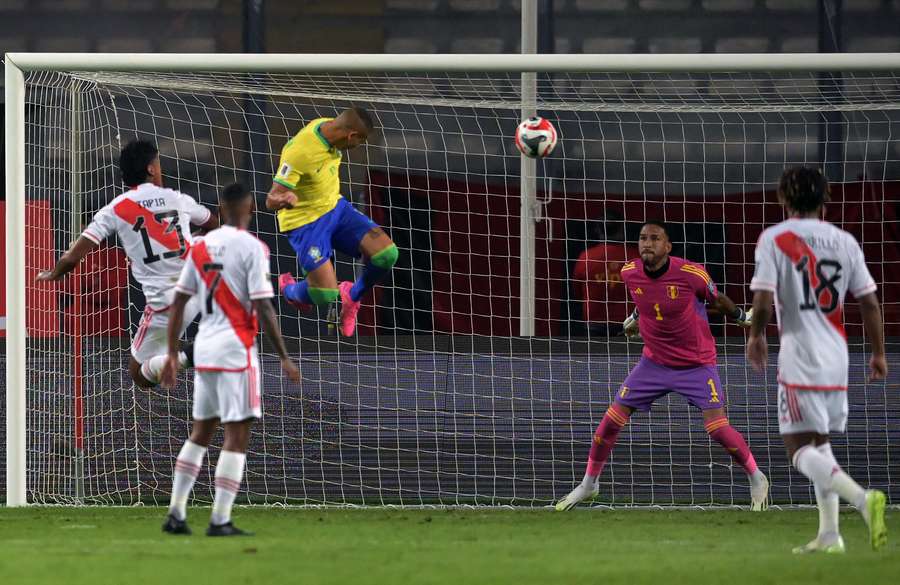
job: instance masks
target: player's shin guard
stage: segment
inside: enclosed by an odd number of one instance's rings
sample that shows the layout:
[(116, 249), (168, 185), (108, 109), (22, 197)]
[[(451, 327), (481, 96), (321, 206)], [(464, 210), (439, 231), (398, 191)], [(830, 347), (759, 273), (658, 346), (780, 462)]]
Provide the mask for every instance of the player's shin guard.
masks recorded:
[(283, 295), (290, 301), (302, 305), (326, 305), (337, 300), (339, 296), (338, 289), (310, 287), (308, 280), (304, 280), (289, 284), (285, 284), (282, 288)]
[(758, 469), (757, 463), (741, 433), (732, 427), (725, 416), (705, 421), (705, 428), (710, 437), (724, 447), (734, 461), (740, 465), (748, 475), (753, 475)]
[(617, 440), (618, 435), (622, 428), (627, 424), (630, 414), (626, 408), (614, 403), (609, 408), (595, 431), (583, 482), (588, 483), (596, 482), (606, 463)]
[(184, 444), (180, 451), (175, 463), (173, 485), (169, 509), (169, 513), (173, 515), (177, 520), (184, 520), (186, 516), (186, 504), (200, 470), (207, 449), (188, 440)]
[(360, 276), (354, 283), (349, 293), (351, 298), (354, 302), (358, 302), (367, 292), (384, 279), (396, 263), (399, 257), (399, 251), (396, 245), (392, 244), (371, 257), (366, 263)]
[(215, 473), (215, 493), (211, 519), (211, 525), (222, 525), (230, 522), (233, 503), (239, 490), (244, 470), (246, 457), (244, 453), (240, 453), (223, 450), (220, 454)]

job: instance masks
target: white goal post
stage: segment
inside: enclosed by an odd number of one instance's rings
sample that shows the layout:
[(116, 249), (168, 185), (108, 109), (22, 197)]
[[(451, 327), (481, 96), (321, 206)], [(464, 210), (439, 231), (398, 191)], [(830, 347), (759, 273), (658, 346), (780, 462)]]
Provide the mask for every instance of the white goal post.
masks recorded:
[[(585, 55), (487, 55), (265, 54), (95, 54), (73, 53), (9, 53), (5, 54), (6, 238), (6, 506), (20, 506), (28, 503), (26, 431), (29, 420), (26, 402), (27, 373), (26, 288), (26, 75), (37, 73), (112, 73), (148, 75), (165, 74), (166, 87), (176, 92), (180, 74), (234, 74), (248, 93), (252, 91), (251, 76), (302, 75), (315, 81), (321, 76), (334, 75), (349, 82), (375, 74), (397, 75), (403, 88), (415, 88), (414, 74), (487, 75), (487, 82), (463, 98), (431, 94), (407, 96), (396, 103), (419, 105), (434, 103), (445, 107), (506, 108), (521, 111), (528, 105), (523, 102), (537, 90), (537, 112), (549, 112), (568, 95), (577, 105), (573, 110), (596, 112), (681, 112), (683, 107), (702, 112), (792, 112), (867, 109), (900, 110), (900, 54), (819, 54)], [(644, 93), (640, 104), (616, 100), (616, 83), (631, 75), (644, 81), (646, 75), (682, 80), (691, 74), (780, 75), (804, 74), (809, 82), (819, 72), (853, 76), (853, 72), (880, 73), (895, 93), (848, 104), (853, 98), (826, 95), (817, 102), (808, 95), (772, 94), (773, 102), (755, 102), (742, 95), (708, 100), (677, 95), (674, 109), (664, 87), (654, 96)], [(583, 96), (563, 92), (542, 98), (542, 89), (554, 86), (552, 78), (527, 88), (522, 73), (584, 76), (599, 72), (612, 90)], [(571, 442), (575, 460), (565, 468), (575, 470), (572, 477), (548, 479), (552, 493), (577, 476), (591, 439), (581, 434)], [(348, 95), (348, 100), (376, 101), (392, 89), (377, 81)], [(290, 95), (277, 78), (268, 85), (259, 85), (261, 95), (283, 96)], [(534, 239), (519, 238), (519, 260), (535, 254)], [(534, 185), (521, 180), (522, 197), (534, 198)], [(528, 334), (534, 330), (534, 323), (520, 322), (517, 331)], [(533, 494), (523, 498), (532, 503), (547, 503), (547, 498)], [(519, 283), (523, 290), (535, 288), (534, 273), (528, 281)], [(535, 319), (534, 306), (521, 308), (521, 314)], [(185, 91), (202, 86), (203, 80), (191, 79)], [(445, 500), (451, 502), (468, 502), (466, 494)], [(533, 485), (546, 481), (542, 478), (531, 479)], [(492, 494), (474, 494), (491, 500)], [(74, 490), (79, 501), (84, 491)], [(446, 503), (439, 492), (436, 502)], [(510, 79), (523, 81), (519, 88)], [(553, 460), (563, 457), (554, 451)]]

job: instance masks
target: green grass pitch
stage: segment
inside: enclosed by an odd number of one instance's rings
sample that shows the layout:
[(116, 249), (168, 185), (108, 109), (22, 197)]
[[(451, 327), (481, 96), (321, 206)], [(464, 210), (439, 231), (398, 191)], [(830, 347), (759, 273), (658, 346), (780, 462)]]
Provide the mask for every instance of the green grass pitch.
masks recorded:
[[(818, 518), (815, 510), (777, 511), (755, 514), (743, 511), (580, 509), (567, 513), (538, 510), (285, 509), (256, 507), (235, 509), (235, 524), (258, 534), (251, 538), (212, 539), (203, 535), (210, 508), (188, 509), (194, 536), (174, 537), (160, 532), (164, 508), (141, 507), (135, 508), (0, 508), (0, 573), (3, 583), (18, 584), (102, 585), (107, 584), (368, 584), (587, 584), (668, 585), (681, 584), (884, 584), (900, 582), (900, 548), (894, 539), (878, 554), (869, 549), (863, 523), (854, 512), (840, 515), (848, 555), (794, 557), (789, 550), (814, 536)], [(895, 525), (900, 513), (888, 511), (888, 525)]]

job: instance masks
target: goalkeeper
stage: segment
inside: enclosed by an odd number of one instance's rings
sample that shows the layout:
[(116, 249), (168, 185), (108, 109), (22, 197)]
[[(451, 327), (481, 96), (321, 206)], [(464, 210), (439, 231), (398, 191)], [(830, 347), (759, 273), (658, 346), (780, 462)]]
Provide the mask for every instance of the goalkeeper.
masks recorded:
[(595, 432), (583, 481), (555, 507), (561, 512), (599, 493), (599, 476), (615, 444), (619, 433), (635, 410), (648, 410), (655, 401), (673, 390), (703, 412), (705, 428), (711, 438), (723, 446), (734, 460), (744, 469), (750, 480), (751, 509), (757, 511), (767, 509), (769, 481), (760, 470), (742, 435), (729, 424), (724, 407), (725, 397), (717, 371), (715, 345), (707, 319), (706, 304), (730, 317), (742, 327), (749, 326), (751, 316), (718, 291), (703, 266), (670, 255), (672, 247), (664, 223), (650, 221), (641, 228), (639, 243), (640, 258), (626, 263), (621, 270), (622, 279), (637, 309), (623, 324), (625, 335), (634, 336), (640, 331), (645, 341), (642, 357), (626, 378)]
[[(335, 118), (318, 118), (305, 125), (283, 148), (273, 185), (266, 199), (266, 208), (277, 212), (279, 230), (286, 234), (297, 255), (299, 268), (305, 278), (298, 283), (290, 273), (279, 275), (279, 286), (284, 297), (300, 310), (341, 300), (340, 331), (345, 336), (352, 336), (355, 330), (357, 315), (362, 297), (387, 275), (398, 259), (398, 249), (387, 234), (369, 218), (354, 208), (340, 193), (339, 168), (343, 151), (354, 148), (365, 142), (373, 129), (372, 119), (365, 109), (354, 107), (343, 111)], [(331, 257), (333, 248), (355, 258), (364, 258), (364, 267), (357, 281), (338, 283)]]

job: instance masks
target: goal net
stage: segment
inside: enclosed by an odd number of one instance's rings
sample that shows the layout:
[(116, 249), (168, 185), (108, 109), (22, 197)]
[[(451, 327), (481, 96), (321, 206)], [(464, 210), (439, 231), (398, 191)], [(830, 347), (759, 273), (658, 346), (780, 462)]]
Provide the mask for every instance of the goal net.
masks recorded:
[[(26, 481), (29, 502), (167, 503), (174, 458), (189, 431), (192, 379), (185, 374), (177, 388), (145, 391), (132, 386), (127, 372), (128, 346), (145, 303), (114, 240), (101, 245), (67, 280), (53, 287), (33, 283), (36, 272), (50, 267), (97, 210), (123, 191), (116, 164), (120, 147), (138, 137), (156, 141), (167, 184), (213, 207), (220, 188), (235, 180), (253, 186), (260, 206), (251, 229), (271, 247), (272, 273), (297, 272), (296, 255), (262, 204), (282, 145), (307, 122), (353, 105), (369, 109), (379, 130), (369, 145), (344, 153), (343, 195), (385, 227), (402, 252), (392, 276), (365, 299), (357, 337), (342, 339), (334, 326), (335, 307), (303, 315), (276, 297), (283, 333), (304, 377), (300, 386), (285, 381), (268, 340), (261, 337), (264, 417), (255, 427), (239, 503), (401, 505), (549, 505), (581, 480), (594, 429), (643, 347), (618, 336), (617, 326), (631, 309), (613, 261), (633, 254), (641, 221), (658, 218), (670, 223), (676, 254), (704, 264), (723, 292), (746, 306), (756, 238), (764, 227), (783, 219), (773, 188), (786, 165), (809, 164), (824, 168), (834, 186), (826, 217), (859, 238), (878, 284), (889, 338), (900, 336), (900, 79), (897, 71), (793, 72), (611, 72), (583, 70), (537, 75), (537, 112), (555, 123), (561, 141), (551, 157), (537, 162), (534, 243), (534, 337), (520, 337), (520, 161), (512, 137), (522, 109), (519, 73), (290, 73), (87, 71), (25, 71), (25, 302), (28, 333), (25, 377)], [(599, 502), (612, 505), (747, 505), (748, 480), (704, 431), (700, 414), (674, 394), (630, 419), (600, 480)], [(888, 383), (866, 383), (867, 356), (859, 311), (852, 301), (845, 310), (851, 355), (849, 432), (834, 439), (836, 457), (861, 484), (885, 490), (894, 503), (900, 501), (900, 478), (890, 453), (900, 447), (899, 359), (892, 344)], [(770, 477), (776, 505), (814, 502), (809, 482), (790, 469), (777, 432), (774, 367), (759, 376), (744, 361), (745, 332), (712, 316), (729, 417)], [(212, 500), (212, 465), (207, 465), (193, 493), (198, 503)], [(339, 279), (352, 281), (360, 266), (341, 255), (335, 259)]]

